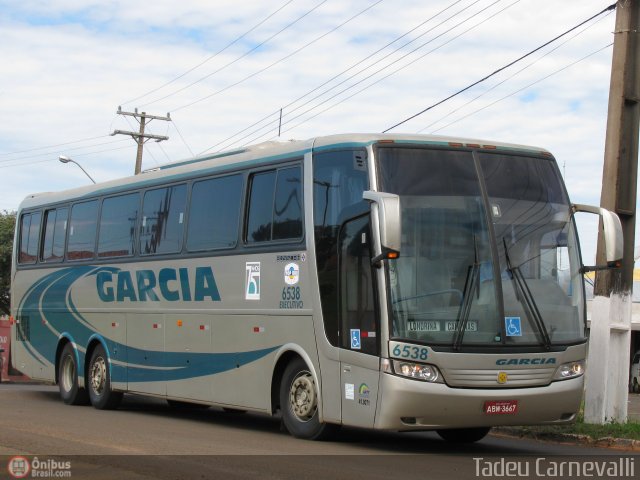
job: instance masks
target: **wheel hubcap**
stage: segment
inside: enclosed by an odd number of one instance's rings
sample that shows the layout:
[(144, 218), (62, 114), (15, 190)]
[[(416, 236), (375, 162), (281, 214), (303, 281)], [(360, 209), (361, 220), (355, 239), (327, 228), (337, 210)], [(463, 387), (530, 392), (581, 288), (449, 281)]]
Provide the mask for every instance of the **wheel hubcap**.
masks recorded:
[(104, 391), (106, 380), (106, 363), (103, 357), (97, 357), (94, 362), (92, 366), (90, 374), (92, 389), (96, 395), (101, 395)]
[(309, 372), (302, 372), (293, 380), (290, 390), (290, 402), (291, 408), (296, 417), (301, 421), (307, 421), (311, 419), (315, 413), (317, 405), (317, 400), (313, 378)]

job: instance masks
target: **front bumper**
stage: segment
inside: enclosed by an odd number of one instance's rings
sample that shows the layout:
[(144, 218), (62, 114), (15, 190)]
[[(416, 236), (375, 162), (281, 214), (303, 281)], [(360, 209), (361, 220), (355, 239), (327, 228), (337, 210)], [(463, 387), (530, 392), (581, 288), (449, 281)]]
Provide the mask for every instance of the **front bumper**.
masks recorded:
[[(579, 408), (583, 393), (584, 377), (554, 382), (546, 386), (525, 388), (480, 389), (474, 388), (452, 388), (444, 384), (436, 384), (412, 380), (382, 372), (380, 381), (379, 400), (374, 427), (378, 429), (395, 430), (420, 430), (491, 426), (557, 424), (569, 423), (574, 420)], [(485, 414), (483, 409), (485, 402), (493, 400), (518, 400), (518, 411), (513, 414)]]

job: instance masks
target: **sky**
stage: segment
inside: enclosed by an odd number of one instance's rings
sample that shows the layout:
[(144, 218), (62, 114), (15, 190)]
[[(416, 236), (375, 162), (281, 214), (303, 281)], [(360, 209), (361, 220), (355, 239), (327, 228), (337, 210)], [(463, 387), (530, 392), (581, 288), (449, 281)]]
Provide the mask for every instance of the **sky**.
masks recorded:
[[(323, 0), (236, 1), (232, 0), (157, 0), (152, 3), (138, 0), (0, 0), (0, 177), (3, 181), (0, 210), (14, 211), (29, 192), (65, 190), (90, 182), (77, 166), (58, 162), (59, 155), (71, 157), (99, 182), (133, 175), (137, 145), (129, 136), (110, 136), (114, 130), (138, 130), (135, 118), (116, 114), (119, 109), (170, 117), (172, 121), (152, 120), (146, 132), (170, 137), (168, 141), (146, 143), (142, 168), (278, 138), (278, 119), (282, 108), (282, 140), (348, 132), (381, 132), (463, 89), (604, 10), (613, 0)], [(392, 132), (448, 135), (539, 146), (550, 150), (557, 159), (573, 202), (599, 205), (615, 12), (604, 14), (476, 86), (397, 127)], [(597, 224), (595, 218), (582, 214), (578, 220), (584, 263), (594, 262)]]

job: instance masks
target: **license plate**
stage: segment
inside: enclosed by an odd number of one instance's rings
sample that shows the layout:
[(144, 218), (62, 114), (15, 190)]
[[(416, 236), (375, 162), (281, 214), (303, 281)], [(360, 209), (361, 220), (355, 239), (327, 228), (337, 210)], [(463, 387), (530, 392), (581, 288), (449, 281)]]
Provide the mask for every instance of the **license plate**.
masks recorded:
[(486, 401), (484, 405), (484, 413), (490, 415), (513, 414), (517, 413), (518, 407), (518, 400), (503, 400), (501, 401)]
[[(467, 323), (465, 329), (468, 332), (476, 332), (477, 330), (477, 321), (467, 321)], [(447, 321), (445, 324), (446, 331), (449, 332), (456, 331), (457, 327), (457, 322), (455, 321)]]

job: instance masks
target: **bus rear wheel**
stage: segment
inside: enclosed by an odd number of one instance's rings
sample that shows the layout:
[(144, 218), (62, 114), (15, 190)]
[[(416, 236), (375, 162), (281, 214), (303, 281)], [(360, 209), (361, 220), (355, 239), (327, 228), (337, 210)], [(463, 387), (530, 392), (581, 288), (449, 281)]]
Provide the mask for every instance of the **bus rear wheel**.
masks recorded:
[(91, 356), (88, 373), (88, 390), (91, 403), (95, 408), (103, 410), (109, 410), (117, 408), (122, 399), (122, 393), (112, 391), (111, 385), (110, 370), (106, 353), (103, 346), (99, 344), (94, 349)]
[(471, 443), (476, 442), (484, 438), (488, 434), (492, 427), (478, 427), (476, 428), (446, 429), (436, 431), (441, 438), (449, 442), (456, 443)]
[(318, 395), (314, 379), (305, 362), (298, 357), (288, 365), (284, 372), (280, 388), (280, 401), (283, 423), (288, 432), (295, 437), (304, 439), (317, 440), (327, 439), (337, 431), (338, 426), (319, 422), (318, 410)]
[(75, 352), (71, 343), (67, 343), (63, 349), (58, 365), (58, 383), (60, 395), (65, 404), (72, 405), (89, 405), (89, 397), (85, 389), (80, 388), (78, 378), (78, 367)]

